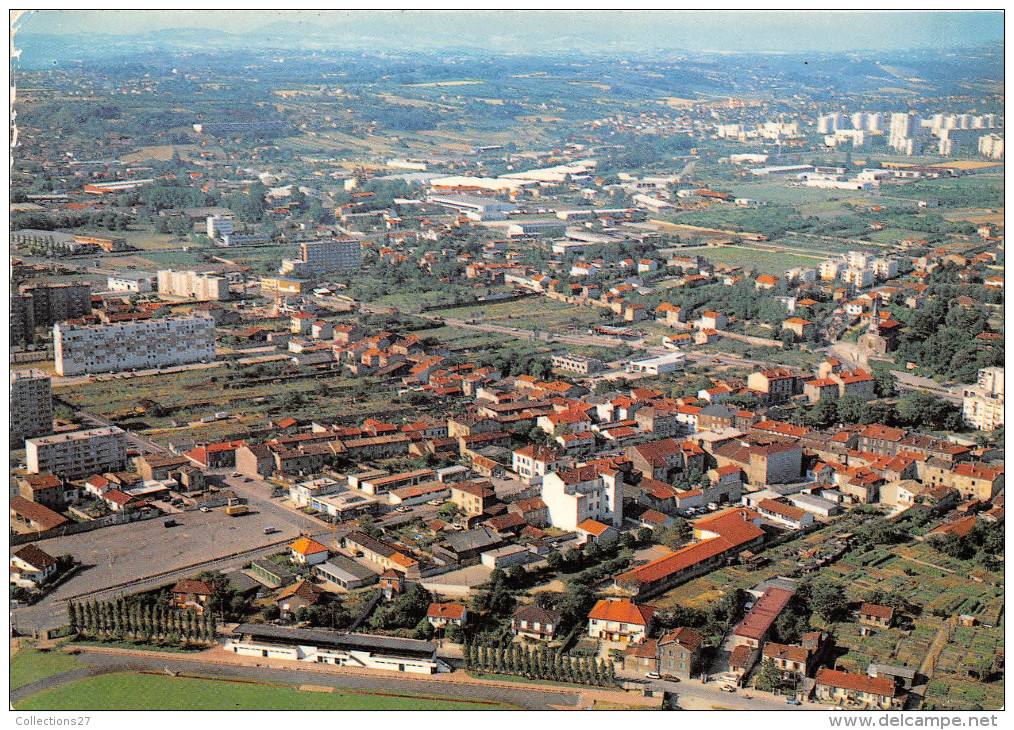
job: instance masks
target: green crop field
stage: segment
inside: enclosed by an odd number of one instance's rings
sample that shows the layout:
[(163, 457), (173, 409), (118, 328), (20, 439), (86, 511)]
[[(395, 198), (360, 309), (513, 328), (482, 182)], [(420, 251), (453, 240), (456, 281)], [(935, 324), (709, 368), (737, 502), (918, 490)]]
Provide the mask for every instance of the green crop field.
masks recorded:
[(537, 327), (544, 330), (571, 324), (585, 326), (590, 323), (600, 323), (603, 319), (601, 312), (607, 311), (599, 308), (576, 306), (539, 297), (529, 297), (521, 300), (500, 303), (435, 310), (434, 313), (453, 318), (475, 318), (479, 323), (518, 327), (526, 329)]
[(220, 710), (415, 710), (475, 710), (510, 709), (510, 706), (484, 701), (425, 697), (402, 692), (387, 694), (347, 691), (306, 691), (293, 687), (222, 679), (188, 678), (126, 673), (84, 679), (34, 695), (15, 706), (19, 711), (171, 710), (209, 711)]
[(816, 255), (812, 257), (795, 254), (771, 252), (744, 248), (733, 246), (720, 247), (703, 249), (698, 252), (712, 263), (719, 263), (756, 269), (758, 272), (779, 275), (788, 269), (799, 267), (816, 267), (825, 257)]
[(48, 651), (42, 652), (27, 646), (23, 646), (10, 659), (10, 686), (11, 690), (17, 689), (30, 683), (49, 676), (73, 669), (78, 666), (76, 658), (66, 653), (59, 651)]

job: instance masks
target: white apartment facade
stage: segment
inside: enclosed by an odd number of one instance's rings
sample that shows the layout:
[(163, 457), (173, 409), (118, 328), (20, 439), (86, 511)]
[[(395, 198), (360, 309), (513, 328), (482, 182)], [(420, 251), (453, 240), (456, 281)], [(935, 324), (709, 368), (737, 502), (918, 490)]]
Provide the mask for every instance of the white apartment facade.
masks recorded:
[(57, 374), (63, 376), (165, 367), (213, 360), (215, 355), (214, 321), (208, 317), (187, 317), (153, 319), (113, 324), (85, 325), (55, 324), (53, 332), (55, 367)]
[(554, 527), (571, 531), (588, 518), (617, 527), (622, 526), (622, 475), (617, 471), (588, 466), (565, 471), (549, 473), (543, 478), (541, 496), (548, 508), (550, 522)]
[(206, 217), (207, 234), (210, 239), (222, 238), (235, 232), (233, 216), (210, 215)]
[(978, 384), (965, 389), (963, 401), (963, 418), (970, 425), (979, 430), (991, 431), (1004, 425), (1004, 367), (991, 367), (979, 370)]
[(157, 271), (157, 285), (158, 293), (202, 301), (216, 300), (228, 300), (230, 296), (229, 282), (225, 277), (210, 273), (203, 273), (189, 270), (183, 271), (174, 271), (170, 269)]
[(122, 469), (126, 462), (126, 433), (118, 427), (110, 426), (31, 439), (25, 441), (27, 471), (31, 474), (49, 472), (65, 479), (73, 479)]
[(547, 474), (559, 468), (565, 461), (557, 456), (554, 451), (533, 445), (529, 445), (512, 452), (512, 470), (519, 475), (525, 484), (539, 485)]
[(40, 371), (11, 371), (10, 400), (10, 448), (21, 448), (25, 439), (47, 435), (53, 432), (53, 421), (51, 379), (47, 374)]

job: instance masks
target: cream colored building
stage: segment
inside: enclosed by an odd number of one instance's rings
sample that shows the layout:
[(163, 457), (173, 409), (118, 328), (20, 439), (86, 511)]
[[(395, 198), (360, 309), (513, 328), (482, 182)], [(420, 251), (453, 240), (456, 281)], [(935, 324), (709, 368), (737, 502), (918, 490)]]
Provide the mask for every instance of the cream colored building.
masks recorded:
[(110, 426), (31, 439), (25, 441), (27, 471), (31, 474), (49, 472), (65, 479), (73, 479), (123, 469), (126, 463), (126, 433), (118, 427)]
[(203, 273), (189, 270), (183, 271), (174, 271), (170, 269), (157, 271), (157, 287), (160, 294), (180, 297), (202, 301), (215, 300), (226, 300), (230, 298), (229, 282), (225, 277), (210, 273)]
[(968, 424), (979, 430), (990, 431), (1004, 425), (1004, 367), (991, 367), (979, 370), (978, 385), (965, 388), (963, 403), (963, 417)]
[(165, 367), (213, 360), (215, 356), (214, 322), (210, 317), (157, 318), (113, 324), (85, 325), (55, 324), (53, 332), (55, 367), (57, 374), (63, 376)]

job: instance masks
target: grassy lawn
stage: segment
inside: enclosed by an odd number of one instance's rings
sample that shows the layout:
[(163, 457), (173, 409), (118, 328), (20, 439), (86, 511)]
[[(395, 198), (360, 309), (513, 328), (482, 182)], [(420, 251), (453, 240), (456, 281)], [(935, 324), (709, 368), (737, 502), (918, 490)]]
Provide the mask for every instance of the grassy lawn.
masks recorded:
[(59, 651), (53, 651), (41, 652), (30, 646), (22, 646), (10, 661), (10, 686), (11, 690), (17, 689), (30, 683), (49, 676), (73, 669), (78, 666), (77, 659), (72, 655)]
[(395, 695), (349, 691), (304, 691), (292, 686), (282, 686), (240, 681), (187, 678), (139, 674), (115, 674), (81, 680), (33, 696), (18, 704), (16, 709), (24, 711), (161, 710), (195, 710), (202, 711), (227, 710), (466, 710), (511, 709), (506, 705), (483, 701), (467, 701), (448, 698), (431, 698), (399, 692)]

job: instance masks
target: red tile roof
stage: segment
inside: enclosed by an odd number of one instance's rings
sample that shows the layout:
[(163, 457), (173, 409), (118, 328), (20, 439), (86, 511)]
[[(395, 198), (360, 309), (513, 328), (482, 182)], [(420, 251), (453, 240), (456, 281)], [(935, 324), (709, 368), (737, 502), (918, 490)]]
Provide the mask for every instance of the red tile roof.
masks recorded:
[(466, 610), (465, 606), (457, 604), (431, 603), (428, 609), (427, 618), (436, 618), (456, 620), (463, 620)]
[(872, 616), (877, 618), (891, 620), (894, 614), (894, 609), (890, 607), (866, 602), (864, 602), (859, 610), (859, 614), (865, 616)]
[(887, 678), (878, 678), (823, 668), (817, 671), (815, 680), (817, 684), (887, 697), (894, 697), (896, 689), (894, 681)]
[(787, 605), (793, 594), (789, 591), (778, 588), (768, 588), (734, 629), (735, 635), (759, 641), (767, 634), (777, 617)]
[(642, 605), (637, 605), (629, 601), (623, 600), (613, 601), (600, 599), (589, 614), (589, 619), (593, 619), (647, 626), (656, 611), (654, 607)]

